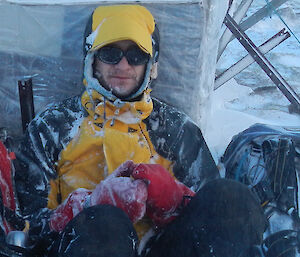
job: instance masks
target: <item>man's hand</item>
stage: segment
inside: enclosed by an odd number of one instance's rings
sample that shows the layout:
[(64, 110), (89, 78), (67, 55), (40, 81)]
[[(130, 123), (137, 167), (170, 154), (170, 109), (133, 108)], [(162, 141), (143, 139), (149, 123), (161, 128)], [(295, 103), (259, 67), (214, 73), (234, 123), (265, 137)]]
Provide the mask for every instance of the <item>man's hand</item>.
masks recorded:
[(144, 216), (146, 209), (147, 191), (147, 187), (143, 181), (139, 180), (134, 180), (129, 177), (133, 170), (136, 165), (131, 161), (127, 161), (122, 164), (109, 176), (103, 181), (97, 185), (90, 197), (90, 205), (105, 204), (113, 205), (123, 210), (129, 217), (134, 224), (136, 222)]
[(143, 181), (139, 180), (133, 180), (128, 177), (117, 177), (113, 178), (107, 179), (98, 184), (93, 192), (90, 197), (90, 202), (91, 206), (99, 204), (107, 204), (115, 206), (123, 210), (129, 217), (133, 223), (137, 222), (139, 220), (144, 216), (146, 209), (147, 191), (147, 187)]
[(56, 208), (53, 212), (50, 218), (49, 227), (50, 225), (51, 230), (58, 231), (62, 231), (69, 221), (74, 217), (80, 212), (83, 210), (85, 204), (85, 200), (91, 193), (91, 191), (84, 189), (80, 188), (72, 192), (65, 201)]
[(178, 211), (181, 206), (185, 206), (190, 200), (185, 201), (185, 197), (191, 197), (195, 195), (195, 193), (183, 184), (174, 179), (169, 172), (160, 165), (156, 164), (137, 164), (132, 173), (132, 177), (136, 179), (143, 180), (148, 186), (148, 191), (147, 208), (146, 212), (147, 214), (157, 226), (161, 226), (173, 220), (178, 215)]
[(123, 210), (129, 217), (134, 224), (136, 222), (144, 216), (146, 210), (147, 190), (146, 184), (140, 180), (132, 180), (129, 176), (132, 172), (135, 165), (132, 161), (127, 161), (121, 165), (109, 176), (104, 180), (99, 183), (93, 191), (82, 189), (78, 189), (71, 193), (63, 203), (55, 209), (50, 219), (50, 227), (52, 230), (59, 231), (63, 230), (68, 222), (86, 207), (88, 207), (100, 204), (107, 204), (115, 206)]

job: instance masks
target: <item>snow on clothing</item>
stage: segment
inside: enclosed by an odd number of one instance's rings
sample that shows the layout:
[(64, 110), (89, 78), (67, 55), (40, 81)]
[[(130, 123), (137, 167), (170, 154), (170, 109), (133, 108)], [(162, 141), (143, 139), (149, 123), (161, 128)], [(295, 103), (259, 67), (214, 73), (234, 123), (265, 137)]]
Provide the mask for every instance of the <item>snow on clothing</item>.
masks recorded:
[[(119, 209), (112, 206), (99, 205), (85, 209), (71, 221), (67, 225), (51, 249), (49, 256), (54, 257), (73, 257), (90, 256), (105, 257), (109, 256), (144, 257), (224, 257), (259, 256), (252, 253), (252, 246), (260, 243), (266, 222), (261, 208), (254, 195), (248, 187), (236, 181), (223, 179), (216, 179), (205, 184), (192, 199), (177, 218), (165, 226), (147, 242), (144, 248), (140, 245), (138, 251), (140, 255), (136, 255), (137, 241), (136, 233), (129, 219)], [(102, 217), (97, 220), (93, 217)]]
[[(184, 114), (165, 104), (155, 99), (151, 99), (149, 87), (152, 77), (151, 73), (153, 66), (157, 61), (159, 38), (155, 33), (155, 22), (151, 14), (146, 8), (136, 5), (118, 5), (116, 6), (101, 6), (95, 9), (87, 26), (85, 38), (84, 82), (86, 90), (81, 97), (75, 97), (51, 106), (32, 121), (28, 128), (17, 157), (21, 164), (15, 178), (18, 197), (23, 215), (28, 217), (33, 227), (37, 226), (39, 233), (48, 230), (48, 224), (44, 223), (45, 227), (40, 231), (40, 220), (48, 220), (52, 209), (54, 209), (66, 199), (70, 193), (79, 188), (92, 190), (118, 167), (127, 160), (131, 160), (135, 163), (160, 164), (180, 181), (196, 190), (203, 183), (207, 180), (218, 177), (218, 171), (199, 128)], [(93, 64), (96, 49), (121, 40), (130, 40), (134, 42), (146, 53), (151, 57), (145, 68), (144, 79), (138, 88), (128, 98), (120, 100), (109, 90), (102, 86), (94, 76)], [(146, 231), (150, 225), (150, 221), (143, 220), (135, 224), (138, 233)], [(142, 26), (140, 30), (135, 29), (137, 25)]]
[[(121, 164), (127, 160), (132, 160), (136, 163), (155, 163), (160, 164), (174, 174), (176, 178), (184, 183), (197, 189), (205, 181), (218, 177), (217, 169), (199, 128), (184, 114), (165, 104), (155, 99), (150, 98), (149, 91), (145, 91), (142, 98), (135, 102), (125, 102), (119, 109), (96, 93), (92, 94), (93, 100), (85, 93), (81, 96), (68, 99), (59, 104), (53, 105), (34, 119), (29, 126), (17, 156), (21, 167), (16, 173), (15, 180), (18, 199), (22, 214), (39, 227), (44, 224), (47, 231), (47, 224), (41, 223), (41, 219), (47, 219), (51, 213), (50, 209), (56, 208), (71, 192), (78, 188), (94, 189), (96, 185), (110, 174)], [(146, 224), (142, 222), (136, 225), (138, 232), (143, 231), (147, 228), (137, 228)]]

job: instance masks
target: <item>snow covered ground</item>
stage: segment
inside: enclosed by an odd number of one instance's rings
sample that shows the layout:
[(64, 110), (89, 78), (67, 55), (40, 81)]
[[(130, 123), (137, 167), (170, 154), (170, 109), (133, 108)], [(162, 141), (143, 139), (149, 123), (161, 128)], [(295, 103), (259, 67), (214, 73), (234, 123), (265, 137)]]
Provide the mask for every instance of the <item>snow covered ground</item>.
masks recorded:
[[(204, 135), (215, 159), (217, 162), (224, 152), (232, 137), (239, 132), (247, 128), (254, 123), (262, 123), (285, 126), (300, 126), (300, 118), (299, 114), (290, 114), (288, 110), (289, 102), (260, 68), (257, 64), (253, 64), (244, 71), (233, 79), (214, 91), (212, 98), (212, 109), (207, 118), (207, 125), (204, 129)], [(266, 55), (273, 65), (296, 92), (300, 94), (300, 43), (292, 36), (289, 38)], [(275, 13), (271, 16), (264, 19), (245, 32), (252, 39), (256, 45), (259, 45), (278, 32), (285, 26)], [(279, 8), (278, 12), (298, 38), (300, 38), (300, 0), (290, 0)], [(246, 54), (246, 52), (237, 40), (233, 40), (228, 46), (220, 59), (218, 66), (219, 70), (226, 69)], [(258, 0), (253, 2), (247, 14), (248, 15), (266, 4), (266, 0)]]

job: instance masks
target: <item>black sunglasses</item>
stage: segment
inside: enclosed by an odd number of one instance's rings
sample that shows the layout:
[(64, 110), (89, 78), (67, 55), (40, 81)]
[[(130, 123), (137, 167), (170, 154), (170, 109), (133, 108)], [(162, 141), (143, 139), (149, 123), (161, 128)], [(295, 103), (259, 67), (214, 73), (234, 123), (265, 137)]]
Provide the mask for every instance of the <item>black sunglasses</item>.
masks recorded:
[(150, 57), (150, 55), (141, 50), (138, 46), (130, 47), (127, 51), (123, 51), (122, 49), (116, 47), (108, 46), (104, 46), (97, 51), (95, 55), (99, 60), (107, 64), (114, 64), (114, 65), (120, 62), (123, 57), (124, 56), (125, 56), (129, 65), (140, 65), (145, 64), (149, 61)]

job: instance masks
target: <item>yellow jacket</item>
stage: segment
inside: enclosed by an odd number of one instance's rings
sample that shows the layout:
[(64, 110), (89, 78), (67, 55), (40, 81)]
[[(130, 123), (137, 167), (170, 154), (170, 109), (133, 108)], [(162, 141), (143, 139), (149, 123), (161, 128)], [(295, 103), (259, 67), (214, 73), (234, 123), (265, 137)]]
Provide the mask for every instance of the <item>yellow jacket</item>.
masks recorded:
[[(97, 93), (90, 95), (85, 92), (81, 97), (74, 97), (52, 106), (35, 118), (29, 126), (17, 156), (20, 161), (20, 166), (15, 175), (15, 181), (18, 199), (22, 213), (38, 224), (41, 217), (45, 218), (55, 208), (73, 191), (78, 188), (84, 188), (92, 190), (98, 183), (110, 174), (122, 163), (127, 160), (132, 160), (136, 163), (155, 163), (160, 164), (170, 171), (179, 180), (196, 190), (207, 180), (218, 177), (218, 172), (210, 153), (199, 129), (186, 115), (167, 105), (149, 97), (149, 91), (145, 91), (140, 101), (120, 103), (119, 107), (105, 100)], [(140, 228), (141, 224), (137, 224), (138, 233), (146, 230)]]

